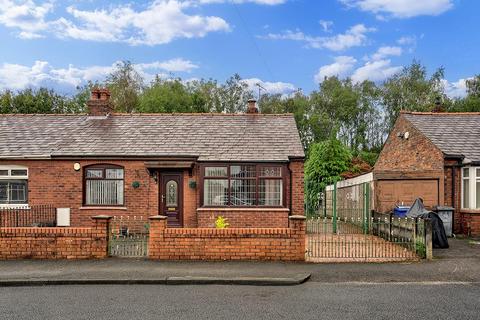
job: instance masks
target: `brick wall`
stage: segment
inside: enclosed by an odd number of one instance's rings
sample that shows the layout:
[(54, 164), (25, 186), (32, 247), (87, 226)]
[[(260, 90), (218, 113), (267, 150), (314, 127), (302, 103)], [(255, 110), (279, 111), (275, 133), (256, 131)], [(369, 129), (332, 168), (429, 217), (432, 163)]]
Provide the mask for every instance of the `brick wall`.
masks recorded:
[[(50, 204), (56, 207), (71, 208), (71, 226), (90, 226), (91, 222), (90, 217), (99, 213), (111, 216), (129, 215), (134, 216), (143, 216), (147, 220), (149, 216), (158, 214), (158, 185), (148, 174), (143, 161), (87, 160), (22, 160), (12, 161), (0, 160), (0, 165), (20, 165), (28, 167), (29, 171), (28, 188), (28, 205), (45, 204)], [(124, 167), (125, 182), (124, 187), (124, 207), (107, 209), (98, 207), (83, 207), (83, 170), (88, 165), (104, 163), (116, 165)], [(75, 171), (73, 167), (76, 162), (81, 163), (81, 170)], [(134, 181), (140, 182), (140, 187), (136, 189), (131, 186)]]
[[(49, 204), (59, 208), (71, 208), (71, 226), (90, 226), (90, 216), (97, 214), (103, 214), (111, 216), (119, 216), (142, 217), (146, 220), (150, 216), (158, 214), (159, 206), (159, 186), (149, 174), (142, 160), (72, 160), (0, 160), (0, 165), (20, 165), (29, 168), (28, 193), (28, 205)], [(109, 164), (123, 166), (125, 179), (124, 188), (124, 206), (107, 208), (97, 207), (87, 207), (83, 205), (83, 174), (85, 167), (94, 164)], [(183, 169), (183, 215), (184, 227), (192, 228), (197, 226), (208, 227), (212, 225), (212, 212), (197, 212), (201, 202), (200, 196), (202, 188), (197, 165), (192, 172)], [(238, 211), (222, 212), (230, 221), (231, 225), (237, 227), (288, 227), (288, 211), (284, 209), (278, 211), (274, 210), (257, 213), (247, 210), (243, 214)], [(293, 161), (288, 165), (292, 175), (285, 178), (286, 189), (285, 200), (287, 206), (292, 208), (291, 215), (303, 215), (304, 192), (303, 187), (303, 161)], [(75, 172), (73, 165), (78, 162), (81, 166), (81, 170)], [(136, 181), (140, 182), (140, 187), (136, 189), (132, 187), (132, 183)], [(190, 181), (196, 181), (196, 187), (190, 187)]]
[(288, 223), (289, 209), (283, 208), (280, 209), (254, 208), (245, 209), (235, 208), (228, 209), (224, 208), (219, 209), (203, 208), (197, 209), (198, 227), (201, 228), (212, 228), (215, 226), (215, 222), (218, 216), (225, 217), (232, 228), (284, 228), (288, 227)]
[[(289, 168), (291, 172), (292, 178), (291, 176), (291, 205), (292, 215), (304, 215), (304, 164), (303, 160), (301, 161), (293, 161), (289, 164)], [(290, 189), (289, 187), (286, 189)]]
[(107, 257), (108, 253), (108, 218), (104, 217), (94, 217), (93, 227), (61, 228), (60, 227), (52, 228), (21, 227), (15, 228), (0, 228), (0, 260), (15, 259), (80, 259), (103, 258)]
[(264, 260), (287, 261), (304, 261), (305, 255), (305, 221), (303, 216), (290, 216), (290, 228), (229, 228), (225, 229), (203, 228), (166, 228), (166, 221), (164, 216), (151, 217), (149, 245), (149, 258), (164, 260)]
[[(392, 189), (397, 199), (409, 198), (413, 191), (405, 189), (405, 185), (415, 185), (417, 189), (427, 180), (434, 181), (437, 190), (434, 190), (436, 196), (433, 196), (433, 190), (425, 190), (426, 195), (419, 194), (424, 197), (432, 198), (429, 205), (435, 205), (444, 203), (445, 196), (444, 185), (445, 174), (444, 171), (444, 158), (443, 153), (402, 115), (400, 115), (386, 141), (373, 170), (375, 183), (375, 210), (380, 211), (390, 210), (393, 206), (390, 199), (385, 195), (392, 194)], [(404, 139), (398, 136), (399, 133), (409, 132), (409, 139)], [(412, 196), (418, 196), (418, 193)]]
[[(383, 174), (383, 177), (394, 173), (396, 177), (399, 174), (413, 174), (425, 176), (429, 176), (433, 175), (437, 177), (440, 172), (443, 180), (443, 170), (444, 162), (443, 153), (402, 115), (400, 115), (394, 127), (389, 135), (374, 167), (374, 173), (377, 177)], [(409, 139), (403, 139), (397, 136), (400, 133), (404, 133), (409, 131)]]

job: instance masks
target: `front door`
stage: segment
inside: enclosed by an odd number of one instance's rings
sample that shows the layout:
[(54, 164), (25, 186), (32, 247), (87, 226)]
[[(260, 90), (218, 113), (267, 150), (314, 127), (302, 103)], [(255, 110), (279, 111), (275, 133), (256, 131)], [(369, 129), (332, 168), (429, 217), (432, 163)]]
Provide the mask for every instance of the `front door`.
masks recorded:
[(161, 178), (160, 191), (160, 215), (168, 216), (167, 222), (169, 227), (182, 227), (183, 223), (182, 198), (183, 193), (182, 174), (178, 172), (163, 172), (159, 174)]

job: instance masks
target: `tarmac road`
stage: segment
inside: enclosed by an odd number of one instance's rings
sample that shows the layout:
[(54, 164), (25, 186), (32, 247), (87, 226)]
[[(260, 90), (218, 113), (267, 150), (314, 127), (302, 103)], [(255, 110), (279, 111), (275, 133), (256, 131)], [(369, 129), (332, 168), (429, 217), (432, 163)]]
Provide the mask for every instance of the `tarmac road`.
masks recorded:
[(480, 319), (480, 284), (455, 282), (443, 283), (332, 283), (309, 282), (303, 285), (284, 287), (231, 286), (206, 285), (202, 286), (134, 285), (51, 286), (43, 287), (8, 287), (0, 288), (0, 319), (179, 319), (356, 319)]

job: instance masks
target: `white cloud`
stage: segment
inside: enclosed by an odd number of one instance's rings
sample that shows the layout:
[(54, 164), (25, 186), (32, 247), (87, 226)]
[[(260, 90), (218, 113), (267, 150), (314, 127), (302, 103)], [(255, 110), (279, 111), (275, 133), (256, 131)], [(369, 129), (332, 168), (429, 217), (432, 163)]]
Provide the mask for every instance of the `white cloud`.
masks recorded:
[[(257, 84), (259, 84), (265, 89), (267, 94), (278, 94), (287, 95), (297, 90), (296, 86), (290, 83), (280, 82), (273, 82), (263, 81), (257, 78), (251, 78), (247, 79), (243, 79), (242, 82), (246, 83), (251, 91), (258, 92), (258, 88)], [(266, 92), (261, 92), (264, 93)]]
[(445, 91), (446, 94), (451, 98), (462, 98), (466, 96), (467, 94), (467, 90), (466, 81), (473, 78), (468, 78), (466, 79), (459, 79), (458, 81), (454, 82), (449, 82), (448, 80), (444, 79), (443, 78), (441, 82)]
[[(132, 45), (155, 45), (168, 43), (179, 38), (201, 38), (212, 32), (226, 32), (230, 30), (229, 24), (222, 18), (215, 16), (206, 16), (193, 14), (189, 12), (199, 4), (194, 1), (170, 0), (155, 0), (146, 8), (139, 10), (135, 10), (132, 5), (127, 4), (107, 7), (109, 9), (81, 10), (73, 6), (66, 8), (67, 15), (54, 20), (47, 20), (46, 15), (54, 9), (51, 1), (38, 6), (33, 0), (16, 1), (8, 0), (0, 0), (0, 24), (19, 31), (18, 36), (29, 39), (41, 37), (51, 33), (60, 38), (66, 38), (96, 41), (123, 42)], [(261, 2), (274, 2), (265, 0)]]
[(363, 11), (372, 12), (382, 19), (384, 14), (398, 18), (408, 18), (423, 15), (438, 15), (450, 10), (453, 6), (453, 0), (340, 0), (341, 2), (349, 7), (356, 7)]
[(403, 51), (401, 47), (393, 46), (383, 46), (385, 47), (380, 47), (377, 51), (377, 52), (372, 55), (371, 60), (381, 60), (389, 56), (401, 56)]
[(299, 30), (295, 31), (288, 30), (282, 33), (276, 33), (278, 34), (271, 33), (260, 38), (276, 40), (288, 40), (304, 42), (306, 43), (307, 47), (321, 49), (325, 48), (334, 51), (342, 51), (352, 47), (361, 46), (367, 42), (367, 33), (375, 31), (375, 28), (368, 28), (361, 24), (357, 24), (348, 29), (345, 33), (329, 37), (318, 37), (307, 35), (300, 31)]
[(399, 72), (403, 68), (400, 66), (391, 66), (391, 60), (387, 59), (379, 60), (366, 62), (363, 66), (355, 70), (351, 77), (353, 82), (361, 82), (367, 80), (378, 82), (382, 81)]
[(331, 64), (320, 67), (314, 78), (316, 83), (320, 83), (323, 82), (324, 78), (334, 76), (343, 77), (348, 75), (353, 68), (357, 61), (355, 58), (348, 56), (339, 56), (335, 58), (335, 62)]
[(319, 23), (321, 26), (324, 32), (331, 32), (331, 28), (333, 25), (334, 24), (333, 21), (324, 20), (320, 20)]
[(416, 36), (403, 36), (397, 40), (397, 43), (401, 45), (416, 45), (417, 41)]
[(277, 5), (286, 3), (289, 0), (199, 0), (199, 3), (203, 4), (218, 3), (222, 3), (229, 2), (239, 4), (248, 3), (252, 3), (262, 5)]
[(26, 39), (42, 38), (41, 32), (48, 28), (48, 23), (45, 19), (48, 13), (52, 11), (53, 7), (52, 2), (48, 1), (38, 6), (33, 0), (22, 1), (0, 0), (0, 23), (7, 27), (19, 30), (18, 37)]
[[(91, 66), (82, 68), (70, 65), (66, 68), (55, 68), (46, 61), (37, 61), (31, 66), (4, 63), (0, 68), (0, 89), (11, 89), (15, 90), (22, 89), (29, 87), (39, 87), (43, 86), (60, 88), (70, 90), (89, 81), (103, 81), (109, 73), (113, 71), (118, 61), (109, 66)], [(148, 81), (152, 80), (157, 74), (163, 77), (167, 77), (166, 72), (188, 72), (199, 67), (190, 61), (178, 58), (165, 61), (156, 61), (149, 63), (134, 64), (135, 69)]]

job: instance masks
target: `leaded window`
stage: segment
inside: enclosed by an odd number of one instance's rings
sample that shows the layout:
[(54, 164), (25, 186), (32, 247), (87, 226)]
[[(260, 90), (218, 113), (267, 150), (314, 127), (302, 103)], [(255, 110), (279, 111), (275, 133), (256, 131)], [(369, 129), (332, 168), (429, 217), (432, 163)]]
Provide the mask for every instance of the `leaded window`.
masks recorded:
[(279, 207), (283, 205), (283, 166), (278, 165), (242, 164), (236, 164), (232, 165), (204, 166), (203, 195), (203, 206), (235, 206), (239, 207), (248, 206), (260, 206)]

